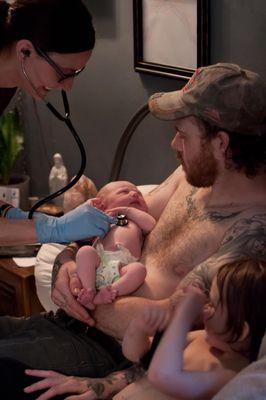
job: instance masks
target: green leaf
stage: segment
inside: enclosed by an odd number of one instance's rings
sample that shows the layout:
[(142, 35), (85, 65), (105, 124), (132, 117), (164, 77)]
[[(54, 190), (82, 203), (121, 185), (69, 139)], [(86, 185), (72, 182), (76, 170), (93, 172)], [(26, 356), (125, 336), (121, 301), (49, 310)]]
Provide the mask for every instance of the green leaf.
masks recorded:
[(5, 184), (9, 183), (10, 176), (15, 163), (19, 155), (23, 148), (24, 141), (23, 136), (23, 131), (19, 116), (18, 110), (16, 109), (5, 114), (0, 117), (0, 173), (1, 181)]

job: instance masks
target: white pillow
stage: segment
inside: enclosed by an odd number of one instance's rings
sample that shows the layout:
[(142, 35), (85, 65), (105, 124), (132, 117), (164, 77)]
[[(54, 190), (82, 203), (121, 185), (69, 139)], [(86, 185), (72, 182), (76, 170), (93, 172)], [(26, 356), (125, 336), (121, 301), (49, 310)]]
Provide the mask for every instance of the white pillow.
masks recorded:
[(66, 246), (64, 245), (53, 243), (43, 244), (40, 249), (37, 255), (35, 269), (34, 269), (36, 288), (37, 294), (41, 304), (46, 311), (50, 311), (51, 310), (56, 311), (58, 307), (55, 305), (51, 299), (51, 287), (52, 271), (54, 262), (56, 257)]

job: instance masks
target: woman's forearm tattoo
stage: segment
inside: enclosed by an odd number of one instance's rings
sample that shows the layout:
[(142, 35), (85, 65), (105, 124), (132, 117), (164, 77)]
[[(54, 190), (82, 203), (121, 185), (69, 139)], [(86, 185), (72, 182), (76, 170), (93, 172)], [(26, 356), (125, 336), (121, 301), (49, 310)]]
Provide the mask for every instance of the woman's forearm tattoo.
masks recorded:
[(91, 390), (95, 393), (97, 399), (111, 398), (111, 396), (119, 392), (123, 389), (128, 385), (134, 382), (144, 376), (145, 371), (140, 365), (136, 364), (126, 370), (115, 372), (102, 379), (87, 379), (87, 388)]
[(104, 393), (106, 388), (105, 387), (104, 382), (98, 382), (94, 383), (88, 383), (87, 388), (93, 390), (97, 397), (97, 399), (101, 399), (104, 397), (102, 397)]
[(125, 380), (127, 383), (128, 384), (132, 383), (141, 378), (144, 376), (145, 372), (144, 368), (143, 368), (138, 364), (136, 364), (124, 371), (124, 376)]

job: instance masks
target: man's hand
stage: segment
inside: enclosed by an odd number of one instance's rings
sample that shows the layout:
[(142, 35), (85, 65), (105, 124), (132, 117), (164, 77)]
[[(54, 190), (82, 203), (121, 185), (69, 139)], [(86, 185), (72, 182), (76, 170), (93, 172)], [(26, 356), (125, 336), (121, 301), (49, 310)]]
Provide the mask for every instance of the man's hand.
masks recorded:
[(53, 371), (39, 370), (27, 370), (24, 372), (28, 375), (43, 378), (43, 379), (23, 389), (27, 393), (32, 393), (41, 390), (47, 390), (35, 399), (38, 400), (47, 400), (64, 393), (72, 393), (76, 395), (66, 397), (66, 400), (87, 400), (108, 399), (112, 393), (109, 388), (109, 383), (107, 378), (85, 378), (64, 375)]
[(55, 304), (65, 311), (66, 313), (74, 318), (79, 320), (91, 326), (94, 326), (94, 321), (87, 311), (76, 299), (77, 296), (82, 286), (76, 272), (76, 264), (72, 259), (63, 264), (57, 274), (52, 291), (51, 297)]

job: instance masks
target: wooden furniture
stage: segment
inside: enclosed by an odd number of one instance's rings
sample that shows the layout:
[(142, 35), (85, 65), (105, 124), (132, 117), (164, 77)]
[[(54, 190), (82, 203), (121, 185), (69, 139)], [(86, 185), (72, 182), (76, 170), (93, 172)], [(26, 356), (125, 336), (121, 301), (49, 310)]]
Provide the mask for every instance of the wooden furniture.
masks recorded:
[(34, 266), (25, 268), (17, 266), (11, 258), (0, 258), (0, 315), (27, 316), (41, 312), (43, 309), (38, 299), (36, 292), (34, 276)]

